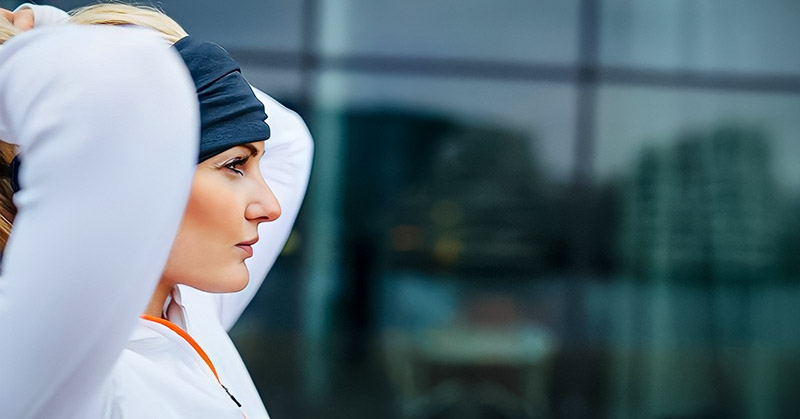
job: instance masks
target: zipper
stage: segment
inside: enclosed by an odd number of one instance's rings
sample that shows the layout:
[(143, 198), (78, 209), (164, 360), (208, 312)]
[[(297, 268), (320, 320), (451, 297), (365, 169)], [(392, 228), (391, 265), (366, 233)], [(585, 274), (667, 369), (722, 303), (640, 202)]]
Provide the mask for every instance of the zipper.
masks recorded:
[(196, 341), (185, 331), (173, 323), (165, 319), (149, 315), (144, 314), (140, 316), (142, 319), (155, 322), (165, 326), (176, 333), (188, 343), (198, 354), (210, 369), (219, 384), (225, 391), (235, 404), (240, 408), (242, 407), (241, 403), (233, 396), (226, 386), (222, 384), (215, 368), (209, 357)]

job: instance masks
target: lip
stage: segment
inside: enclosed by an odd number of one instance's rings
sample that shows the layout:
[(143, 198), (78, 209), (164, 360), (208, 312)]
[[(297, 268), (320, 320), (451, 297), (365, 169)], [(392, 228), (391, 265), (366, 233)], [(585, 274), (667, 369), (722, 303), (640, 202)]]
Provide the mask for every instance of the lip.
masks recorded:
[(253, 256), (253, 252), (252, 245), (256, 243), (258, 241), (258, 237), (255, 237), (254, 239), (239, 243), (235, 246), (237, 247), (244, 251), (246, 255), (246, 258), (249, 258)]
[(236, 245), (238, 246), (240, 245), (251, 246), (256, 243), (259, 239), (259, 238), (257, 235), (256, 237), (250, 240), (241, 242)]
[(252, 247), (249, 245), (242, 245), (240, 244), (235, 246), (241, 249), (246, 253), (247, 257), (247, 258), (252, 257), (253, 253)]

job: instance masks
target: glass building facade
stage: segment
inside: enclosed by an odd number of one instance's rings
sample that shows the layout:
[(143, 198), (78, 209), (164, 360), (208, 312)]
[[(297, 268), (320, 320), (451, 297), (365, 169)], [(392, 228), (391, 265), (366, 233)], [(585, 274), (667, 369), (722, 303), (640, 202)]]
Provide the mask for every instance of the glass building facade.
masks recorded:
[[(259, 1), (165, 0), (156, 3), (193, 35), (222, 44), (240, 62), (249, 81), (304, 116), (317, 143), (310, 189), (292, 236), (257, 297), (231, 333), (273, 418), (339, 418), (788, 419), (800, 417), (800, 333), (800, 139), (800, 2), (793, 0), (437, 0), (327, 0)], [(67, 9), (83, 5), (79, 0), (42, 1)]]

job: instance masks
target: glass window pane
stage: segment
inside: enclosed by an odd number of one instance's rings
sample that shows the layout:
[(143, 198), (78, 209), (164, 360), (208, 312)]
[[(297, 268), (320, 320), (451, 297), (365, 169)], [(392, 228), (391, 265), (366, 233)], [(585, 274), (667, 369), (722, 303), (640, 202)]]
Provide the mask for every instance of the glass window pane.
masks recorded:
[(800, 2), (789, 0), (752, 1), (748, 0), (708, 0), (704, 1), (684, 0), (669, 1), (625, 0), (602, 2), (601, 62), (607, 65), (641, 67), (663, 69), (679, 69), (800, 74), (800, 53), (793, 42), (800, 37), (800, 27), (796, 24), (800, 16)]
[(793, 95), (703, 91), (629, 87), (608, 87), (600, 89), (597, 113), (597, 149), (594, 163), (598, 181), (605, 181), (630, 171), (647, 149), (668, 148), (693, 132), (711, 133), (716, 129), (739, 125), (743, 129), (759, 129), (764, 131), (764, 141), (769, 151), (770, 171), (774, 173), (775, 181), (784, 187), (800, 191), (800, 166), (796, 163), (800, 155), (800, 143), (797, 139), (797, 134), (800, 130), (800, 97)]
[(609, 343), (608, 383), (611, 417), (688, 417), (701, 410), (711, 417), (791, 417), (800, 407), (793, 393), (784, 389), (800, 386), (800, 342), (792, 327), (800, 321), (800, 268), (800, 171), (796, 162), (800, 159), (800, 95), (664, 89), (636, 87), (602, 87), (598, 93), (594, 189), (607, 197), (612, 210), (595, 216), (593, 224), (606, 226), (612, 243), (609, 259), (613, 261), (607, 282), (587, 289), (587, 314), (599, 339)]
[(230, 3), (211, 0), (165, 0), (159, 2), (165, 12), (183, 26), (191, 35), (215, 42), (227, 48), (268, 49), (295, 52), (301, 49), (302, 1), (249, 0)]
[[(341, 177), (344, 231), (378, 250), (388, 245), (387, 254), (376, 258), (388, 264), (375, 268), (382, 271), (414, 269), (426, 272), (488, 274), (495, 278), (520, 275), (524, 277), (565, 268), (550, 247), (558, 225), (559, 194), (553, 192), (554, 185), (565, 185), (572, 177), (574, 161), (573, 123), (574, 117), (574, 90), (567, 85), (443, 78), (361, 75), (327, 72), (317, 80), (317, 109), (338, 119), (338, 130), (319, 130), (317, 142), (341, 143)], [(335, 156), (318, 149), (320, 166)], [(537, 228), (532, 224), (535, 218), (551, 221), (547, 227)]]
[(479, 0), (399, 1), (375, 0), (329, 0), (322, 2), (318, 47), (322, 53), (331, 55), (354, 54), (400, 55), (416, 57), (452, 57), (485, 60), (503, 60), (525, 62), (544, 62), (567, 63), (576, 61), (578, 0), (552, 0), (536, 1), (520, 0), (497, 2)]
[(291, 105), (297, 103), (301, 100), (302, 82), (301, 70), (294, 70), (276, 69), (249, 63), (245, 64), (241, 64), (242, 73), (249, 83), (263, 91), (284, 104), (294, 109)]
[(505, 127), (510, 130), (523, 133), (531, 148), (530, 158), (535, 160), (536, 167), (559, 181), (567, 181), (573, 170), (574, 135), (573, 131), (574, 111), (574, 89), (568, 85), (558, 84), (478, 80), (454, 78), (431, 78), (411, 76), (357, 75), (334, 71), (322, 73), (317, 82), (317, 102), (319, 107), (340, 111), (365, 108), (378, 109), (388, 108), (413, 113), (436, 115), (462, 123)]

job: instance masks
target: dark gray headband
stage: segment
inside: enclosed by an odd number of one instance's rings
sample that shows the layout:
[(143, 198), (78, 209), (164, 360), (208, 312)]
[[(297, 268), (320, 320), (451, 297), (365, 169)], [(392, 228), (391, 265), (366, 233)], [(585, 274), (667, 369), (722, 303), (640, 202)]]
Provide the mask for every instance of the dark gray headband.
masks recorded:
[(183, 59), (195, 84), (200, 105), (201, 134), (198, 163), (203, 161), (234, 146), (268, 139), (270, 135), (270, 126), (265, 122), (266, 116), (263, 105), (256, 97), (247, 81), (243, 78), (239, 66), (220, 45), (199, 40), (186, 36), (173, 45)]

